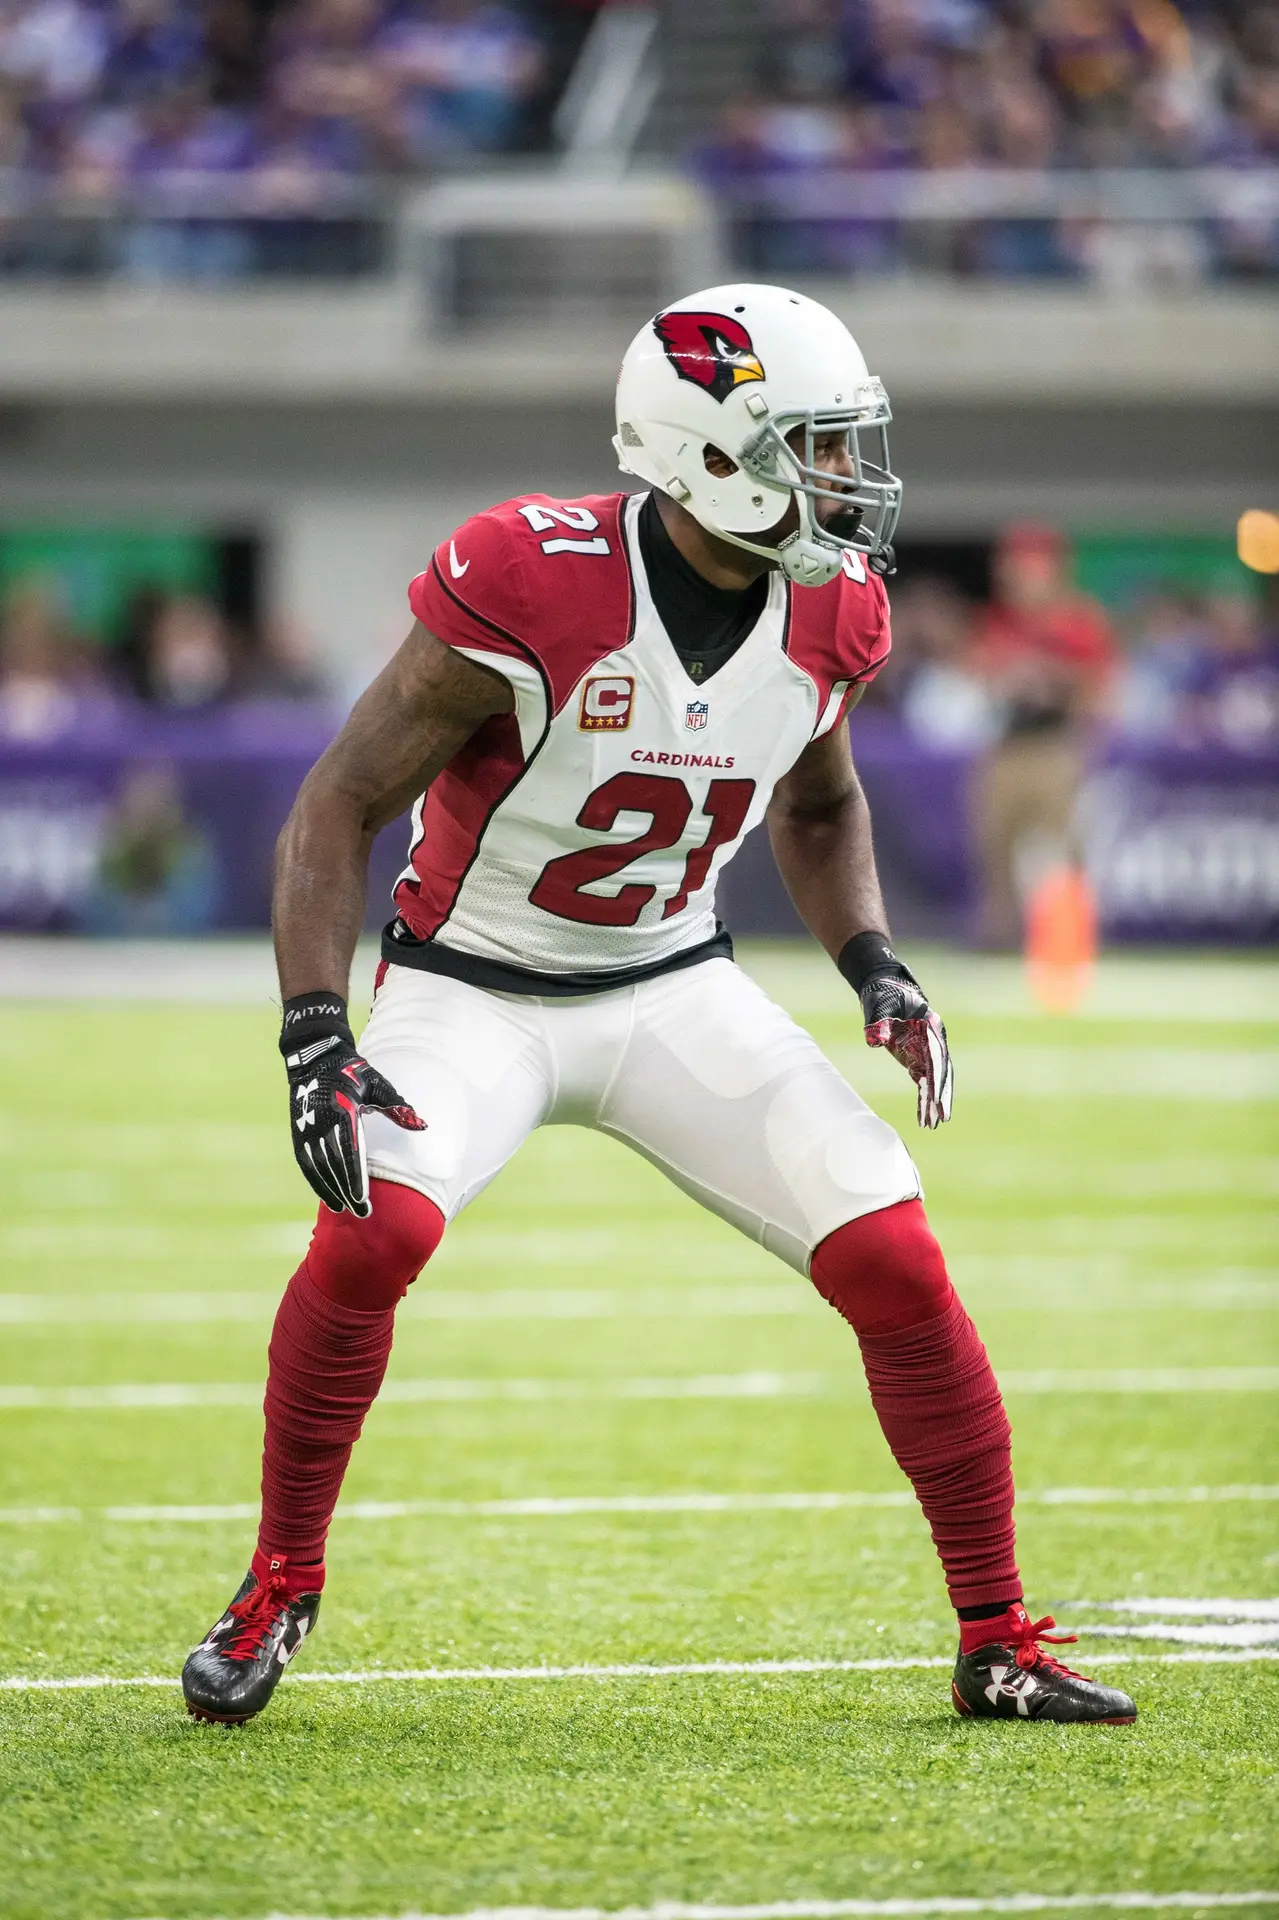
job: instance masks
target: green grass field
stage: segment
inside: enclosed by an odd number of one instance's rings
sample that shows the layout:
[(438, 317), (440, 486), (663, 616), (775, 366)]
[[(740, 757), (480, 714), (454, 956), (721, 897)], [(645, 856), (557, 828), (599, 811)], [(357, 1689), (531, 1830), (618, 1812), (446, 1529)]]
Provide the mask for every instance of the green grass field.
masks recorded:
[[(266, 1330), (312, 1211), (290, 1155), (271, 1007), (4, 1002), (0, 1177), (0, 1912), (9, 1920), (442, 1913), (506, 1906), (593, 1907), (1083, 1894), (1279, 1894), (1279, 1272), (1275, 1260), (1279, 995), (1258, 961), (1109, 961), (1088, 1014), (1054, 1022), (1026, 1010), (1015, 968), (939, 955), (919, 966), (948, 1019), (958, 1064), (955, 1122), (934, 1137), (915, 1133), (908, 1082), (861, 1046), (855, 1003), (823, 960), (781, 949), (746, 960), (911, 1140), (954, 1274), (1004, 1378), (1014, 1426), (1029, 1603), (1084, 1631), (1068, 1658), (1131, 1689), (1142, 1717), (1131, 1731), (961, 1723), (948, 1703), (953, 1627), (929, 1539), (875, 1426), (851, 1334), (803, 1282), (693, 1206), (622, 1148), (573, 1128), (543, 1132), (457, 1226), (404, 1308), (386, 1396), (371, 1415), (334, 1529), (321, 1628), (264, 1718), (240, 1731), (190, 1723), (175, 1683), (185, 1653), (225, 1604), (251, 1549)], [(528, 1675), (530, 1667), (706, 1667), (730, 1670)], [(152, 1676), (164, 1685), (31, 1685)]]

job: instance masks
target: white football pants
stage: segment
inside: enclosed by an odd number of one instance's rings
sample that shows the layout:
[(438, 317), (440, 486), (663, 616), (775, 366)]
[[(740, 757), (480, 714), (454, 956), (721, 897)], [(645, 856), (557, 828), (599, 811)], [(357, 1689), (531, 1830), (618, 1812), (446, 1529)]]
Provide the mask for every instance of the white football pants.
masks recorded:
[(441, 975), (390, 965), (364, 1032), (361, 1049), (427, 1123), (423, 1133), (407, 1132), (377, 1113), (364, 1114), (370, 1176), (416, 1188), (452, 1219), (490, 1182), (534, 1129), (544, 1124), (577, 1124), (601, 1130), (638, 1151), (696, 1200), (805, 1274), (814, 1248), (845, 1222), (921, 1194), (919, 1177), (901, 1138), (853, 1091), (816, 1045), (734, 962), (719, 957), (639, 984), (585, 997), (541, 999), (488, 992)]

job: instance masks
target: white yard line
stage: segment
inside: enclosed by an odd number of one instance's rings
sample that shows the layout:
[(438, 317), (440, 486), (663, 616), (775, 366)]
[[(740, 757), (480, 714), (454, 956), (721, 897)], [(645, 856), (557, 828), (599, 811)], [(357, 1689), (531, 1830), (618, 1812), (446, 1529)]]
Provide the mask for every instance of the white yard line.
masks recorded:
[[(737, 1374), (624, 1378), (435, 1378), (390, 1380), (381, 1388), (381, 1401), (402, 1404), (499, 1402), (640, 1401), (853, 1397), (865, 1392), (864, 1382), (856, 1376), (759, 1372)], [(1004, 1391), (1023, 1394), (1268, 1393), (1279, 1391), (1279, 1367), (1210, 1367), (1204, 1368), (1000, 1370), (999, 1378)], [(263, 1384), (214, 1382), (41, 1387), (18, 1385), (0, 1386), (0, 1411), (131, 1411), (218, 1408), (261, 1408)]]
[[(336, 1521), (381, 1522), (415, 1518), (508, 1519), (619, 1515), (748, 1514), (762, 1512), (824, 1512), (873, 1509), (914, 1509), (916, 1497), (907, 1489), (879, 1491), (851, 1491), (728, 1493), (699, 1492), (608, 1496), (542, 1496), (474, 1501), (440, 1499), (349, 1502), (338, 1507)], [(95, 1523), (154, 1525), (252, 1522), (259, 1516), (257, 1503), (197, 1505), (163, 1504), (114, 1505), (98, 1509), (48, 1506), (0, 1508), (0, 1525), (29, 1526), (51, 1524), (75, 1525)], [(1187, 1505), (1279, 1501), (1279, 1485), (1226, 1485), (1176, 1488), (1051, 1488), (1018, 1492), (1017, 1507)], [(1235, 1617), (1236, 1603), (1159, 1601), (1133, 1603), (1083, 1601), (1074, 1604), (1096, 1610), (1204, 1613), (1218, 1607), (1228, 1610), (1221, 1617)], [(1239, 1607), (1273, 1606), (1279, 1618), (1279, 1603), (1245, 1603)], [(1271, 1618), (1266, 1612), (1248, 1617)]]
[[(568, 1679), (620, 1680), (691, 1677), (736, 1677), (929, 1670), (953, 1667), (954, 1655), (900, 1659), (825, 1660), (814, 1659), (553, 1665), (530, 1667), (477, 1666), (468, 1668), (378, 1669), (338, 1671), (291, 1671), (291, 1683), (356, 1685), (386, 1683), (460, 1683), (482, 1681), (540, 1682)], [(91, 1675), (62, 1678), (15, 1676), (0, 1678), (0, 1692), (45, 1692), (132, 1688), (177, 1688), (177, 1675), (114, 1676)], [(1116, 1653), (1090, 1657), (1090, 1666), (1142, 1664), (1231, 1664), (1279, 1658), (1279, 1649), (1252, 1648), (1238, 1651), (1196, 1650), (1185, 1653), (1147, 1655)]]
[[(757, 1372), (745, 1374), (597, 1379), (574, 1377), (470, 1379), (431, 1378), (387, 1381), (378, 1396), (382, 1401), (402, 1404), (606, 1400), (744, 1399), (823, 1396), (835, 1385), (822, 1375)], [(50, 1410), (67, 1411), (125, 1411), (199, 1408), (262, 1407), (262, 1383), (155, 1383), (92, 1387), (0, 1387), (0, 1411)], [(856, 1392), (860, 1384), (851, 1378), (845, 1391)]]
[(999, 1370), (1000, 1385), (1007, 1391), (1028, 1394), (1069, 1393), (1098, 1393), (1273, 1392), (1279, 1389), (1279, 1367), (1213, 1367), (1094, 1370)]
[(1077, 1601), (1068, 1603), (1077, 1610), (1087, 1609), (1138, 1614), (1167, 1614), (1184, 1618), (1209, 1618), (1221, 1620), (1249, 1620), (1279, 1622), (1279, 1599), (1133, 1597), (1128, 1599), (1108, 1601)]
[[(1120, 1216), (1072, 1213), (1020, 1218), (1003, 1215), (984, 1224), (981, 1247), (953, 1252), (951, 1264), (962, 1283), (983, 1279), (1067, 1282), (1098, 1276), (1122, 1281), (1131, 1268), (1128, 1254), (1164, 1250), (1185, 1255), (1186, 1227), (1183, 1219), (1129, 1205)], [(0, 1254), (13, 1259), (56, 1259), (96, 1265), (165, 1261), (186, 1272), (195, 1258), (220, 1270), (228, 1263), (246, 1259), (296, 1262), (306, 1249), (314, 1221), (298, 1219), (232, 1227), (213, 1221), (192, 1241), (189, 1232), (162, 1224), (100, 1218), (38, 1218), (0, 1223)], [(493, 1228), (463, 1224), (446, 1236), (430, 1271), (498, 1266), (512, 1272), (541, 1267), (609, 1270), (619, 1257), (619, 1231), (569, 1224), (553, 1229)], [(691, 1275), (720, 1274), (740, 1280), (748, 1262), (765, 1286), (779, 1268), (752, 1243), (656, 1222), (644, 1228), (645, 1255)], [(1230, 1221), (1218, 1222), (1222, 1254), (1238, 1246), (1243, 1260), (1252, 1260), (1264, 1245), (1265, 1221), (1237, 1232)], [(1187, 1276), (1211, 1282), (1218, 1272), (1256, 1279), (1274, 1277), (1272, 1268), (1236, 1265)], [(1067, 1250), (1038, 1256), (1021, 1250), (1044, 1244)], [(967, 1239), (970, 1229), (963, 1224), (952, 1229), (951, 1240)], [(802, 1297), (802, 1283), (772, 1281), (780, 1289), (788, 1284)], [(1017, 1176), (1034, 1189), (1034, 1171)], [(1179, 1171), (1170, 1185), (1187, 1192)]]
[[(425, 1290), (409, 1295), (402, 1310), (406, 1318), (451, 1321), (551, 1321), (626, 1318), (676, 1319), (790, 1316), (828, 1311), (814, 1288), (794, 1282), (750, 1287), (715, 1286), (657, 1291), (606, 1291), (590, 1288), (474, 1290)], [(0, 1295), (0, 1325), (49, 1324), (190, 1323), (268, 1319), (279, 1305), (281, 1287), (272, 1291), (242, 1292), (17, 1293)]]
[[(825, 1317), (829, 1309), (814, 1289), (794, 1280), (783, 1284), (695, 1286), (657, 1290), (605, 1290), (585, 1287), (451, 1290), (424, 1288), (410, 1292), (401, 1311), (403, 1319), (470, 1323), (714, 1318)], [(1279, 1309), (1279, 1280), (1262, 1269), (1223, 1268), (1177, 1280), (1128, 1278), (1122, 1262), (1095, 1274), (1069, 1261), (1008, 1260), (1001, 1263), (962, 1258), (950, 1264), (966, 1295), (988, 1307), (996, 1296), (1002, 1308), (1041, 1311), (1045, 1286), (1071, 1306), (1098, 1305), (1111, 1314), (1170, 1305), (1216, 1311)], [(0, 1293), (0, 1326), (265, 1323), (275, 1314), (281, 1289), (252, 1291), (154, 1291), (46, 1293)], [(470, 1247), (454, 1253), (449, 1266), (472, 1265)], [(598, 1265), (594, 1253), (579, 1264)]]
[[(1279, 1904), (1279, 1891), (1198, 1892), (1193, 1891), (1007, 1895), (986, 1897), (940, 1896), (918, 1898), (805, 1900), (744, 1905), (666, 1902), (650, 1907), (634, 1906), (620, 1909), (517, 1907), (475, 1910), (447, 1915), (415, 1912), (373, 1917), (368, 1920), (893, 1920), (937, 1914), (1022, 1914), (1059, 1911), (1113, 1910), (1126, 1911), (1185, 1910), (1194, 1911)], [(305, 1916), (272, 1915), (268, 1920), (306, 1920)]]
[(297, 1260), (306, 1250), (313, 1223), (309, 1220), (278, 1222), (229, 1230), (215, 1226), (193, 1243), (190, 1229), (93, 1218), (86, 1220), (33, 1220), (8, 1223), (0, 1228), (0, 1253), (14, 1259), (57, 1258), (91, 1263), (153, 1261), (171, 1262), (180, 1270), (190, 1265), (193, 1251), (221, 1265), (245, 1259)]
[[(1272, 1049), (1206, 1048), (1201, 1046), (1125, 1047), (1070, 1044), (1068, 1039), (1057, 1045), (979, 1043), (964, 1046), (961, 1056), (965, 1097), (1107, 1100), (1127, 1098), (1198, 1105), (1223, 1103), (1279, 1100), (1279, 1054)], [(837, 1066), (868, 1098), (897, 1090), (896, 1065), (886, 1054), (867, 1054), (860, 1033), (826, 1049)]]
[(1232, 1647), (1279, 1647), (1279, 1623), (1217, 1623), (1210, 1625), (1155, 1622), (1139, 1625), (1077, 1624), (1075, 1630), (1080, 1637), (1125, 1640), (1150, 1640), (1196, 1646)]

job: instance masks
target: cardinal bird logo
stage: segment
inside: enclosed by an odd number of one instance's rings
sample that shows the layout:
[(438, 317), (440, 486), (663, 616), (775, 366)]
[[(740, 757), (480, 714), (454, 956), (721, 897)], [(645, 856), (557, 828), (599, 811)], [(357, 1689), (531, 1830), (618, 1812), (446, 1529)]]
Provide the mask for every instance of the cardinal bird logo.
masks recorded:
[(743, 383), (765, 380), (765, 372), (747, 329), (736, 319), (718, 313), (677, 310), (663, 313), (652, 324), (678, 376), (701, 387), (720, 403)]

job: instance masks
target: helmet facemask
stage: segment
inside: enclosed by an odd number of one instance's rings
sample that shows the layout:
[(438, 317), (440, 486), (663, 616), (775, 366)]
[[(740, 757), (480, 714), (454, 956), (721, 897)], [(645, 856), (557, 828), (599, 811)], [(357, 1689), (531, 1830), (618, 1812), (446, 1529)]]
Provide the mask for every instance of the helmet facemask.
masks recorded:
[[(838, 409), (769, 415), (741, 447), (736, 457), (745, 472), (770, 489), (790, 493), (799, 508), (799, 529), (773, 549), (723, 529), (729, 541), (778, 558), (791, 577), (811, 579), (817, 566), (832, 576), (839, 566), (835, 557), (846, 551), (862, 554), (879, 573), (893, 571), (892, 538), (900, 512), (902, 484), (890, 468), (887, 432), (891, 414), (882, 386), (876, 380), (870, 406), (863, 404), (855, 412)], [(853, 471), (850, 478), (839, 478), (817, 464), (816, 440), (832, 433), (846, 434)], [(840, 510), (823, 525), (818, 516), (818, 502), (831, 502)], [(805, 447), (801, 458), (786, 436), (802, 427)], [(795, 572), (787, 558), (802, 559), (793, 549), (798, 545), (806, 550), (805, 563)], [(863, 448), (862, 435), (869, 439), (871, 453)]]

